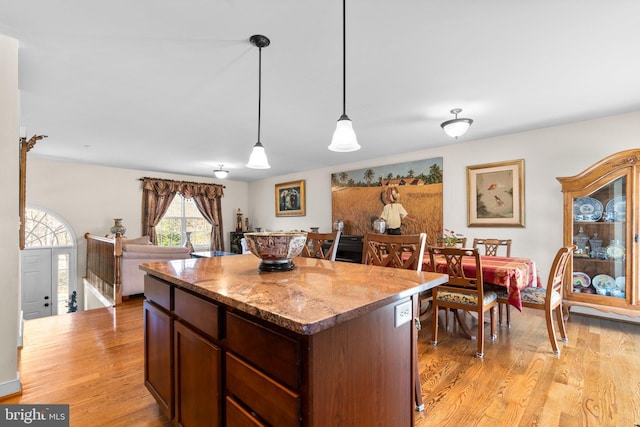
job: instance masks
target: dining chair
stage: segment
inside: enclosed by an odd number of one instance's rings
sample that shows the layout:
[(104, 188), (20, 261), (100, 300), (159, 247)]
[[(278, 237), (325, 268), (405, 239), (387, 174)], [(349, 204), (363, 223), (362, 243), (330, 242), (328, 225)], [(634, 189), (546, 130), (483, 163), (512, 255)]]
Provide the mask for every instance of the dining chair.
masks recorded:
[(309, 232), (307, 235), (307, 239), (304, 247), (301, 256), (306, 257), (318, 258), (333, 261), (335, 260), (341, 232), (337, 230), (329, 233), (323, 233)]
[[(422, 233), (415, 235), (390, 235), (374, 233), (367, 233), (364, 238), (363, 245), (363, 249), (362, 264), (370, 264), (379, 266), (414, 270), (419, 272), (422, 271), (422, 264), (426, 241), (426, 234)], [(417, 342), (416, 342), (414, 355), (415, 395), (415, 400), (416, 410), (420, 411), (424, 410), (424, 405), (422, 397), (419, 372), (418, 361)]]
[[(437, 257), (443, 257), (446, 263), (449, 279), (447, 283), (433, 288), (433, 301), (432, 344), (436, 347), (438, 340), (438, 312), (441, 307), (472, 312), (476, 312), (478, 320), (477, 343), (476, 357), (484, 358), (484, 313), (490, 310), (491, 340), (496, 341), (496, 314), (497, 296), (494, 291), (484, 291), (481, 260), (477, 249), (466, 248), (438, 247), (429, 246), (430, 268), (436, 272)], [(475, 266), (475, 277), (467, 277), (463, 269), (463, 260), (470, 257), (474, 260)]]
[[(554, 329), (552, 315), (555, 311), (562, 342), (568, 342), (564, 323), (562, 303), (563, 297), (563, 285), (566, 269), (576, 247), (576, 245), (561, 247), (556, 254), (550, 271), (546, 288), (534, 287), (526, 287), (520, 291), (520, 295), (523, 307), (533, 308), (545, 311), (546, 324), (552, 348), (554, 354), (559, 354), (559, 350)], [(498, 294), (498, 302), (508, 304), (508, 294), (506, 291)]]
[(484, 250), (484, 255), (491, 256), (499, 256), (500, 248), (504, 248), (504, 256), (511, 257), (511, 239), (500, 239), (488, 238), (486, 239), (474, 238), (472, 248), (480, 250), (483, 246)]
[[(499, 256), (498, 254), (502, 252), (504, 256), (509, 257), (511, 256), (511, 239), (479, 238), (474, 238), (473, 243), (473, 248), (479, 250), (484, 247), (484, 255), (489, 256)], [(507, 320), (507, 327), (511, 328), (511, 320), (510, 305), (508, 304), (498, 303), (498, 324), (502, 327), (503, 311), (505, 308)], [(485, 288), (501, 293), (502, 289), (497, 285), (491, 285)], [(504, 248), (504, 251), (499, 249)]]

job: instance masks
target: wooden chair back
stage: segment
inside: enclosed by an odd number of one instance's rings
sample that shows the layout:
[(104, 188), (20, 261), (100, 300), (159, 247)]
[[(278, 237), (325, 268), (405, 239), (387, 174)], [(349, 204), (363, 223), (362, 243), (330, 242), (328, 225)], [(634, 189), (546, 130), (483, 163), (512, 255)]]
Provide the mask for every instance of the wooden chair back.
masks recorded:
[(390, 235), (374, 233), (369, 232), (365, 235), (363, 243), (363, 252), (362, 263), (381, 266), (422, 271), (422, 260), (426, 242), (426, 234), (422, 233), (414, 235)]
[(473, 249), (480, 249), (481, 246), (484, 246), (484, 255), (491, 256), (498, 256), (499, 248), (504, 247), (505, 249), (504, 256), (510, 257), (511, 244), (512, 240), (510, 239), (495, 239), (491, 238), (485, 239), (474, 238), (473, 245)]
[(340, 237), (340, 231), (335, 231), (328, 233), (318, 233), (310, 232), (307, 234), (307, 238), (305, 246), (303, 249), (301, 256), (306, 257), (317, 258), (334, 261), (335, 260)]
[(572, 257), (575, 246), (571, 245), (572, 246), (566, 246), (559, 249), (554, 259), (548, 278), (545, 302), (545, 305), (550, 305), (552, 300), (552, 294), (555, 292), (559, 294), (562, 300), (563, 288), (563, 284), (567, 268), (569, 263), (569, 259)]
[[(449, 274), (449, 280), (446, 284), (454, 287), (463, 288), (467, 291), (477, 292), (479, 297), (482, 298), (483, 290), (483, 279), (480, 256), (477, 249), (449, 247), (435, 247), (429, 246), (428, 250), (430, 261), (430, 269), (435, 272), (436, 268), (437, 256), (445, 259), (447, 266), (447, 271), (442, 273)], [(463, 268), (463, 260), (467, 257), (473, 257), (475, 264), (475, 277), (467, 277)]]

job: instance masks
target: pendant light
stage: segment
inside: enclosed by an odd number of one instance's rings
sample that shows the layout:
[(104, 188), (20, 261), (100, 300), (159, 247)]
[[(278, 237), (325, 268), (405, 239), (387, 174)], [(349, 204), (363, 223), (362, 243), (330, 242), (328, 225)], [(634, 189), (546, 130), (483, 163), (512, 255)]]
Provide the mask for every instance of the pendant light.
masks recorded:
[(258, 89), (259, 94), (258, 99), (258, 141), (254, 146), (248, 162), (246, 166), (253, 169), (268, 169), (270, 168), (264, 147), (260, 141), (261, 108), (261, 49), (270, 45), (270, 41), (266, 36), (260, 35), (253, 35), (250, 39), (251, 43), (259, 48), (259, 85)]
[(219, 169), (213, 171), (216, 178), (221, 179), (223, 179), (227, 177), (229, 173), (229, 171), (227, 170), (222, 170), (223, 164), (219, 164)]
[(454, 108), (450, 112), (455, 115), (455, 118), (442, 123), (441, 126), (446, 133), (450, 136), (456, 138), (465, 134), (468, 129), (473, 122), (473, 120), (468, 118), (458, 118), (458, 114), (462, 112), (462, 109), (458, 108)]
[(343, 112), (337, 122), (336, 130), (334, 132), (331, 143), (328, 149), (332, 151), (341, 152), (350, 152), (359, 150), (361, 148), (358, 143), (356, 135), (353, 129), (352, 122), (346, 114), (346, 0), (343, 0)]

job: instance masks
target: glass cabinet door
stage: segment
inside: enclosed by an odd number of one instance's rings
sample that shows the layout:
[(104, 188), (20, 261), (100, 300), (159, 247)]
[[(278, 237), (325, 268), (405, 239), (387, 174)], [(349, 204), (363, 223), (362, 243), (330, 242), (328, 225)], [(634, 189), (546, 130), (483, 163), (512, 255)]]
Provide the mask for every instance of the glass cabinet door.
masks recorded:
[(627, 175), (618, 178), (586, 196), (573, 198), (573, 243), (577, 246), (573, 259), (573, 281), (572, 292), (575, 297), (593, 295), (593, 299), (626, 299), (628, 289), (626, 284), (627, 264), (627, 237), (628, 233), (626, 193), (627, 189)]

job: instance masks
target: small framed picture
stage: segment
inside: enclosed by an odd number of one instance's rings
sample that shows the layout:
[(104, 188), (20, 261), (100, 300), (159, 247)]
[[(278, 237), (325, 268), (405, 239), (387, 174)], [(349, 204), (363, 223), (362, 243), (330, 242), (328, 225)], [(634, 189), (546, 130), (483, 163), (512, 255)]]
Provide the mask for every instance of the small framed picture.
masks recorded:
[(303, 180), (289, 182), (277, 184), (275, 186), (275, 197), (276, 215), (277, 217), (286, 216), (306, 216), (305, 181)]
[(524, 159), (472, 166), (467, 166), (467, 187), (468, 227), (524, 227)]

